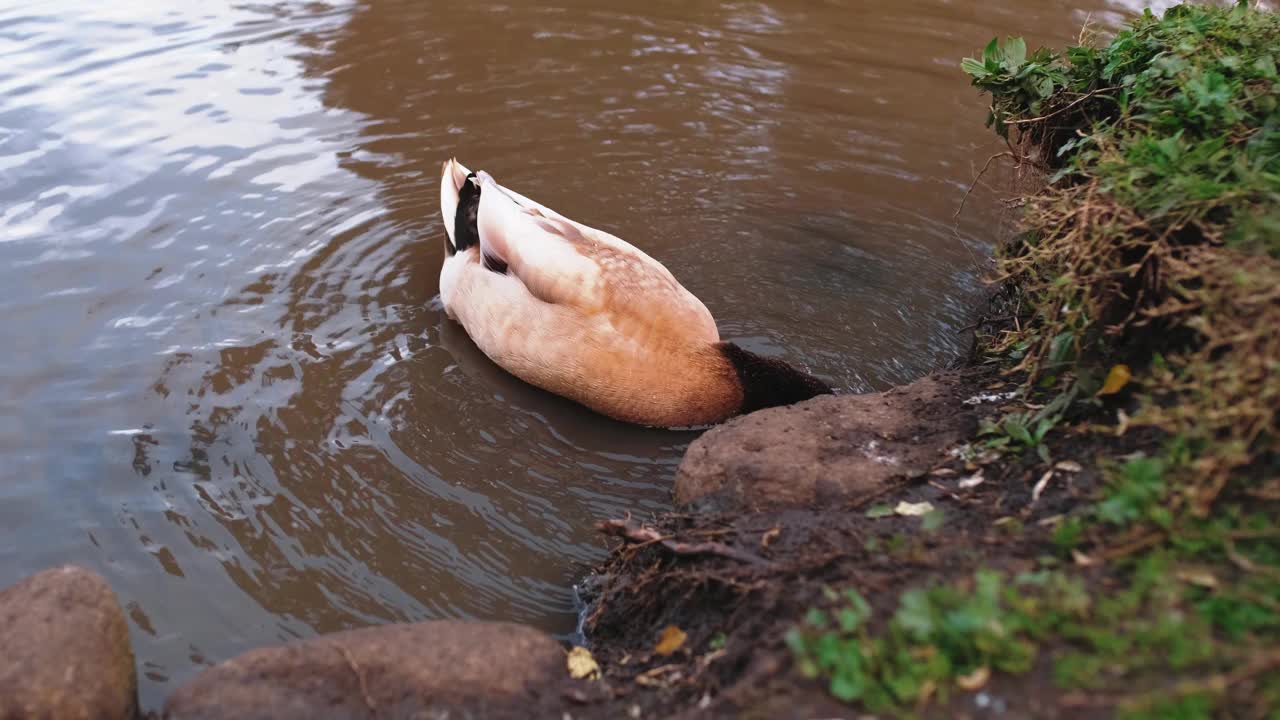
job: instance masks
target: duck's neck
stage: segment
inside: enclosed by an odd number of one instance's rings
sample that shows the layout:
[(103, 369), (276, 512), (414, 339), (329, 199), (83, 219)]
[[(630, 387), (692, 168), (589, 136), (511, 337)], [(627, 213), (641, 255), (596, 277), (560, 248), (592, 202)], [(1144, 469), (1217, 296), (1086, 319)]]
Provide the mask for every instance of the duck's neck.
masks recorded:
[(832, 394), (832, 389), (820, 380), (778, 359), (764, 357), (750, 352), (732, 343), (721, 342), (713, 346), (733, 369), (741, 386), (743, 398), (741, 412), (746, 413), (765, 408), (794, 404), (823, 394)]

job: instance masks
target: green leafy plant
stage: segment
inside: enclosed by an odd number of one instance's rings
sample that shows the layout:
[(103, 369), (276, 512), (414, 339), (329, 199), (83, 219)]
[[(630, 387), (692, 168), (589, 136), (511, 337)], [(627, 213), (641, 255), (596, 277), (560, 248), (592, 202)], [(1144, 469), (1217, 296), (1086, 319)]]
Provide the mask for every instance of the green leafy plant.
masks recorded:
[[(1280, 295), (1280, 13), (1242, 3), (1229, 7), (1208, 4), (1176, 6), (1159, 16), (1147, 11), (1102, 43), (1028, 53), (1024, 42), (992, 40), (978, 58), (961, 64), (974, 86), (991, 94), (989, 125), (1009, 141), (1009, 154), (1044, 173), (1044, 187), (1023, 197), (1022, 231), (998, 252), (997, 263), (1016, 322), (986, 343), (987, 361), (1024, 374), (1029, 397), (1067, 387), (1046, 408), (997, 417), (981, 427), (985, 447), (1036, 452), (1048, 462), (1046, 443), (1057, 426), (1086, 441), (1089, 457), (1074, 455), (1082, 469), (1068, 476), (1083, 504), (1062, 517), (1025, 523), (1027, 536), (1050, 523), (1049, 541), (1064, 553), (1038, 555), (1041, 564), (1059, 569), (1039, 579), (1064, 585), (1040, 592), (1026, 575), (1001, 600), (1027, 639), (1049, 644), (1053, 679), (1062, 688), (1097, 688), (1116, 698), (1113, 709), (1120, 717), (1209, 717), (1229, 713), (1270, 718), (1280, 707), (1280, 653), (1280, 535), (1277, 530), (1280, 382)], [(1072, 580), (1090, 589), (1079, 613), (1061, 609)]]
[(1165, 480), (1165, 463), (1161, 459), (1139, 456), (1130, 459), (1109, 473), (1109, 483), (1105, 492), (1105, 498), (1097, 504), (1095, 511), (1099, 519), (1113, 525), (1126, 525), (1141, 520), (1151, 520), (1165, 527), (1172, 521), (1162, 502), (1168, 489)]
[[(1022, 153), (1038, 158), (1051, 173), (1049, 186), (1028, 198), (1024, 232), (1000, 254), (1000, 273), (1016, 285), (1026, 316), (1000, 347), (1015, 348), (1033, 386), (1051, 387), (1065, 378), (1098, 375), (1119, 361), (1142, 373), (1144, 358), (1151, 359), (1136, 421), (1194, 441), (1201, 447), (1195, 479), (1188, 477), (1189, 464), (1165, 472), (1196, 484), (1187, 495), (1199, 511), (1231, 482), (1233, 470), (1278, 447), (1275, 407), (1280, 406), (1280, 349), (1272, 341), (1280, 310), (1270, 291), (1280, 280), (1280, 15), (1241, 6), (1181, 5), (1158, 16), (1145, 12), (1103, 45), (1027, 53), (1025, 43), (991, 41), (978, 59), (962, 63), (974, 86), (991, 93), (992, 121), (1003, 135), (1017, 127), (1013, 140)], [(1017, 414), (990, 427), (993, 443), (1028, 448), (1041, 447), (1043, 424)], [(1105, 511), (1116, 521), (1126, 501), (1117, 498)]]
[(1032, 617), (1017, 609), (1019, 590), (1006, 586), (1002, 574), (986, 570), (978, 572), (966, 585), (943, 585), (909, 590), (901, 596), (897, 610), (878, 632), (871, 627), (872, 609), (856, 590), (827, 594), (834, 607), (811, 610), (802, 625), (785, 636), (802, 675), (825, 679), (832, 695), (845, 702), (859, 701), (875, 712), (911, 705), (935, 691), (944, 696), (951, 681), (978, 672), (988, 672), (992, 669), (1018, 673), (1029, 669), (1037, 653), (1031, 636)]
[(1046, 416), (1041, 412), (1010, 413), (994, 422), (986, 421), (980, 430), (980, 435), (990, 438), (985, 442), (988, 448), (1002, 450), (1010, 447), (1036, 451), (1045, 464), (1051, 462), (1048, 448), (1044, 443), (1045, 438), (1060, 420), (1059, 416)]
[[(1066, 81), (1066, 75), (1056, 64), (1056, 56), (1043, 47), (1028, 57), (1026, 41), (1019, 37), (1010, 37), (1002, 44), (995, 38), (982, 50), (981, 59), (965, 58), (961, 61), (961, 69), (970, 76), (974, 85), (1001, 97), (1008, 97), (1014, 102), (1038, 112)], [(1001, 136), (1007, 136), (1008, 130), (1003, 113), (993, 108), (987, 119), (988, 126), (993, 126)]]

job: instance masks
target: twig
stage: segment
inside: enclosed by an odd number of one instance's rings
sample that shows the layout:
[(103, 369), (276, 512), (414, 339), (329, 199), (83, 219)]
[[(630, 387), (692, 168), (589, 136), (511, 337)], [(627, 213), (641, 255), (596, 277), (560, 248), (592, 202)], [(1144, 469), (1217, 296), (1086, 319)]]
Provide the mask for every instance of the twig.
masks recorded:
[(768, 565), (768, 561), (754, 555), (733, 548), (719, 542), (699, 542), (695, 543), (679, 542), (661, 534), (655, 529), (636, 524), (628, 519), (612, 519), (597, 523), (596, 529), (603, 534), (620, 538), (641, 545), (658, 544), (676, 555), (715, 555), (751, 564)]
[(976, 175), (963, 196), (960, 204), (953, 216), (954, 221), (958, 219), (964, 208), (968, 198), (971, 194), (984, 174), (988, 171), (993, 161), (1002, 157), (1009, 157), (1018, 160), (1018, 156), (1010, 151), (1004, 151), (993, 155), (988, 158), (983, 167)]
[(1118, 87), (1109, 87), (1098, 89), (1085, 94), (1079, 98), (1065, 106), (1046, 115), (1030, 118), (1011, 120), (1003, 120), (1004, 124), (1009, 125), (1016, 125), (1042, 121), (1051, 118), (1064, 112), (1090, 98), (1101, 93), (1119, 89)]
[(1126, 544), (1106, 550), (1095, 557), (1108, 561), (1120, 558), (1159, 543), (1165, 539), (1166, 535), (1161, 531), (1156, 531), (1138, 538)]
[(898, 483), (886, 486), (880, 489), (858, 498), (852, 501), (846, 508), (851, 511), (859, 509), (873, 501), (881, 497), (906, 487), (908, 483)]
[(1280, 578), (1280, 569), (1275, 568), (1258, 564), (1237, 551), (1234, 540), (1227, 537), (1224, 541), (1224, 547), (1227, 557), (1238, 567), (1247, 572), (1261, 574), (1274, 578)]
[(1077, 45), (1087, 45), (1092, 38), (1093, 33), (1091, 31), (1092, 19), (1092, 13), (1088, 13), (1083, 23), (1077, 39)]
[(1217, 674), (1200, 681), (1185, 681), (1168, 688), (1125, 699), (1125, 703), (1148, 706), (1157, 701), (1172, 697), (1177, 698), (1203, 692), (1221, 693), (1232, 686), (1280, 666), (1280, 651), (1258, 655), (1252, 661), (1229, 673)]
[(677, 680), (682, 665), (673, 663), (659, 666), (650, 669), (640, 674), (634, 678), (634, 682), (641, 685), (652, 687), (662, 687), (663, 683), (657, 678), (662, 675), (673, 674)]
[(1225, 533), (1227, 537), (1234, 539), (1257, 539), (1280, 538), (1280, 528), (1272, 528), (1274, 529), (1252, 530), (1243, 530), (1229, 531)]
[(959, 329), (956, 333), (961, 333), (977, 329), (983, 325), (995, 323), (1013, 319), (1013, 315), (1001, 315), (990, 317), (980, 317), (977, 321)]

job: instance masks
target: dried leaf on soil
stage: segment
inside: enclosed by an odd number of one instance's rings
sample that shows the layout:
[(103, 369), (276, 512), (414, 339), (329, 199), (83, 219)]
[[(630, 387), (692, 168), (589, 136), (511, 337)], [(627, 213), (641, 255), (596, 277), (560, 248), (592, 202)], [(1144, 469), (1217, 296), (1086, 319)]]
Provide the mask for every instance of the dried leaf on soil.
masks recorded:
[(931, 503), (927, 502), (914, 503), (902, 501), (894, 508), (894, 512), (899, 515), (906, 516), (922, 516), (932, 512), (934, 508)]
[(1107, 375), (1102, 388), (1098, 391), (1098, 395), (1110, 395), (1118, 393), (1130, 380), (1132, 376), (1132, 372), (1128, 365), (1122, 364), (1117, 364), (1112, 366)]
[(986, 684), (990, 677), (991, 672), (989, 667), (985, 666), (980, 666), (970, 673), (966, 675), (962, 675), (956, 678), (956, 685), (965, 690), (972, 691), (980, 689)]
[(1054, 471), (1051, 469), (1045, 472), (1033, 488), (1032, 496), (1031, 500), (1032, 504), (1036, 503), (1040, 497), (1052, 476)]
[(567, 666), (570, 676), (575, 679), (598, 679), (600, 675), (600, 668), (589, 650), (585, 647), (577, 646), (570, 650), (567, 659)]
[(669, 625), (663, 629), (658, 643), (654, 649), (657, 654), (665, 656), (670, 655), (680, 649), (687, 639), (687, 634), (677, 626)]

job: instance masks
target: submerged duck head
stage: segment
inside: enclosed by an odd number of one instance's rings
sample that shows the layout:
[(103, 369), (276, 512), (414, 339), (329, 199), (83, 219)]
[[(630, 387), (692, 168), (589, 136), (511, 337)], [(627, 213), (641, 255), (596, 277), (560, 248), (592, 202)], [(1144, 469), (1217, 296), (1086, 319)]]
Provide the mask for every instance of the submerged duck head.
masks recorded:
[(821, 380), (778, 359), (761, 356), (743, 349), (734, 343), (722, 342), (716, 346), (733, 368), (742, 392), (742, 405), (739, 412), (746, 413), (766, 408), (793, 404), (822, 395), (833, 394), (833, 390)]

